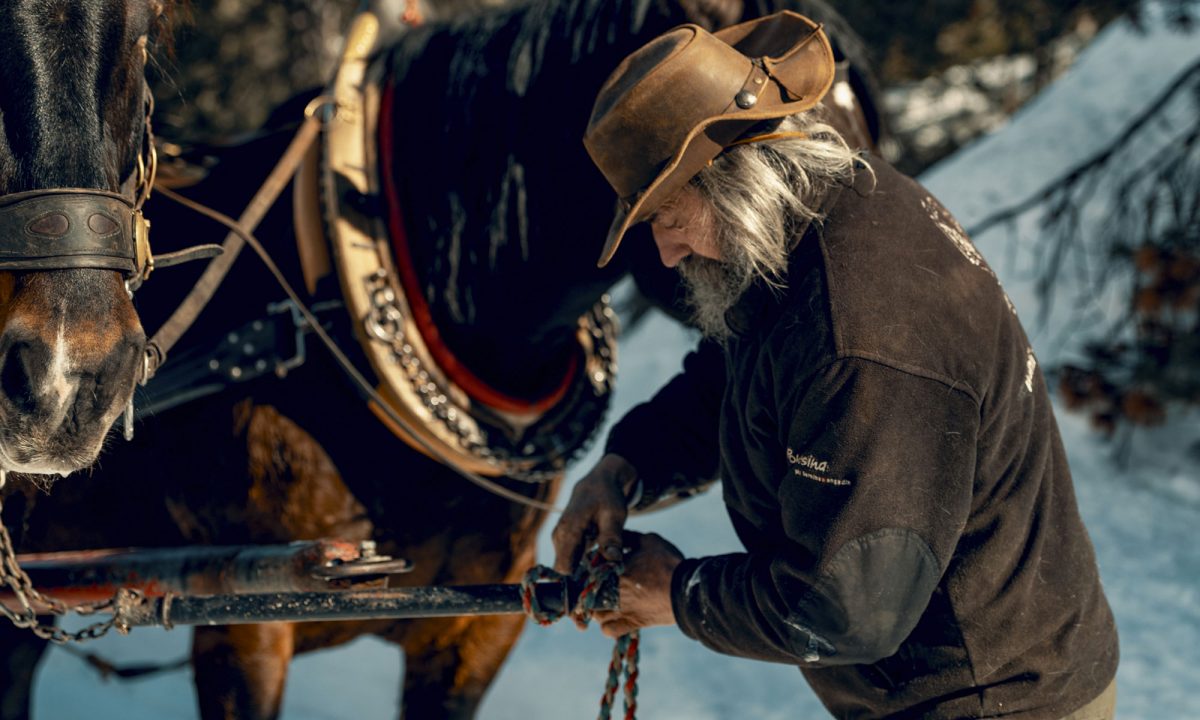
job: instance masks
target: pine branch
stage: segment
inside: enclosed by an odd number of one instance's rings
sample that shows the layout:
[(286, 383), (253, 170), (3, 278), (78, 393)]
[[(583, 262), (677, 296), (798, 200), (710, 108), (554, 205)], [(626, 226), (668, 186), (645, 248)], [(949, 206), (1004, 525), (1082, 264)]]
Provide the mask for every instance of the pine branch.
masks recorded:
[(1103, 166), (1150, 122), (1156, 118), (1161, 110), (1172, 101), (1176, 94), (1194, 78), (1200, 78), (1200, 61), (1197, 61), (1177, 76), (1174, 81), (1105, 148), (1023, 200), (988, 216), (968, 229), (968, 235), (977, 237), (996, 225), (1011, 221), (1050, 200), (1057, 194), (1078, 184), (1081, 178), (1095, 169)]

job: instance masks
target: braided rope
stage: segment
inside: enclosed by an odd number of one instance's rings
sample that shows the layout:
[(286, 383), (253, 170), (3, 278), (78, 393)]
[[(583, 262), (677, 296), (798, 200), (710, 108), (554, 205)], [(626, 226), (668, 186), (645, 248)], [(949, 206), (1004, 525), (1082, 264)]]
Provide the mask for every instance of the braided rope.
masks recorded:
[[(563, 610), (547, 609), (538, 602), (534, 588), (538, 583), (551, 581), (565, 584), (571, 580), (582, 581), (583, 585), (571, 611), (572, 617), (585, 626), (590, 622), (602, 587), (624, 571), (623, 564), (608, 562), (597, 549), (593, 549), (584, 558), (574, 576), (563, 575), (548, 567), (539, 565), (530, 569), (521, 581), (521, 597), (525, 613), (539, 625), (548, 626), (566, 615), (566, 603)], [(605, 689), (600, 701), (598, 720), (610, 720), (618, 688), (624, 688), (624, 720), (636, 720), (640, 632), (635, 630), (617, 639), (609, 666)]]
[(605, 690), (601, 700), (598, 720), (610, 720), (611, 713), (618, 687), (622, 686), (621, 679), (623, 673), (625, 677), (624, 688), (624, 708), (626, 720), (634, 720), (636, 715), (638, 690), (637, 683), (639, 674), (638, 667), (640, 635), (639, 631), (635, 630), (617, 639), (609, 666)]

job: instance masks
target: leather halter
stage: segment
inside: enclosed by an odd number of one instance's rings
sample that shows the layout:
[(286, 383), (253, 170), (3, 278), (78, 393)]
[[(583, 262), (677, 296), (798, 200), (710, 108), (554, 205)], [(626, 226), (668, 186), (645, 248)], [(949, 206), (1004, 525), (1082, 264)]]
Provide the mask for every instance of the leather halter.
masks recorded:
[(0, 271), (39, 271), (73, 269), (94, 269), (118, 271), (124, 275), (130, 292), (138, 288), (156, 268), (214, 256), (222, 252), (217, 245), (202, 245), (163, 255), (156, 259), (151, 251), (149, 240), (150, 222), (142, 214), (142, 206), (152, 191), (158, 167), (151, 121), (154, 108), (153, 98), (147, 87), (144, 145), (138, 157), (137, 171), (124, 183), (132, 188), (127, 194), (88, 188), (52, 188), (0, 195)]

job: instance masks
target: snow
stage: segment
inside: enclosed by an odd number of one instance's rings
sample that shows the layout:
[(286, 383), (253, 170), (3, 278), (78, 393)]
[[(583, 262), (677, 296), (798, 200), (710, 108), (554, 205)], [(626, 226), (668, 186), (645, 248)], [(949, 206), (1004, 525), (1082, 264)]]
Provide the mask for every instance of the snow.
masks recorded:
[[(1123, 460), (1089, 430), (1084, 418), (1059, 412), (1059, 421), (1075, 478), (1080, 507), (1095, 544), (1106, 590), (1117, 617), (1122, 642), (1118, 710), (1122, 719), (1200, 718), (1200, 551), (1193, 531), (1200, 521), (1200, 459), (1185, 450), (1196, 439), (1197, 413), (1175, 417), (1170, 425), (1153, 433), (1139, 432)], [(1012, 204), (1103, 146), (1183, 69), (1200, 57), (1200, 38), (1165, 29), (1151, 10), (1144, 34), (1122, 23), (1105, 30), (1068, 73), (997, 132), (957, 154), (921, 178), (967, 228), (997, 208)], [(648, 630), (643, 638), (641, 716), (657, 720), (686, 719), (824, 717), (825, 713), (795, 668), (740, 660), (713, 654), (669, 627)], [(566, 623), (551, 628), (528, 628), (485, 701), (481, 714), (484, 719), (594, 716), (612, 644), (594, 629), (582, 634)], [(283, 717), (296, 720), (395, 716), (402, 662), (397, 649), (371, 638), (297, 659), (291, 669)], [(33, 709), (39, 718), (189, 718), (197, 714), (188, 671), (181, 670), (145, 681), (104, 683), (75, 656), (53, 648), (39, 671)], [(613, 417), (650, 394), (675, 371), (693, 338), (661, 316), (653, 316), (622, 342), (621, 373)], [(975, 239), (1013, 298), (1044, 365), (1063, 351), (1061, 315), (1039, 329), (1034, 320), (1037, 306), (1028, 275), (1027, 242), (1037, 233), (1035, 215), (1018, 223), (1016, 234), (998, 229)], [(739, 549), (717, 494), (712, 494), (630, 523), (634, 529), (659, 532), (693, 557)], [(86, 648), (122, 663), (172, 660), (187, 652), (188, 634), (138, 629), (129, 638), (107, 638)], [(547, 527), (540, 544), (542, 560), (551, 558)], [(577, 478), (596, 458), (595, 452), (572, 473)]]

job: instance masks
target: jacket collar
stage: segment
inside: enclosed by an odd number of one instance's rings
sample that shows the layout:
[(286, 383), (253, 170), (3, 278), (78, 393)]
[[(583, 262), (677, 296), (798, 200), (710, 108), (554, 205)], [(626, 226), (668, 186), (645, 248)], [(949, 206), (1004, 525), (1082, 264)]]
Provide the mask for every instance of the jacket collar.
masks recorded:
[[(789, 289), (775, 289), (759, 279), (745, 292), (735, 305), (726, 312), (726, 323), (735, 336), (744, 337), (757, 327), (774, 324)], [(804, 265), (811, 261), (811, 253), (806, 250), (816, 245), (823, 230), (823, 221), (806, 220), (793, 234), (793, 239), (789, 249), (789, 262), (787, 279), (798, 277)], [(860, 186), (865, 173), (858, 172), (865, 167), (862, 162), (855, 162), (856, 175), (851, 183), (838, 182), (827, 190), (819, 205), (821, 218), (828, 218), (845, 188), (850, 187), (861, 194)]]

